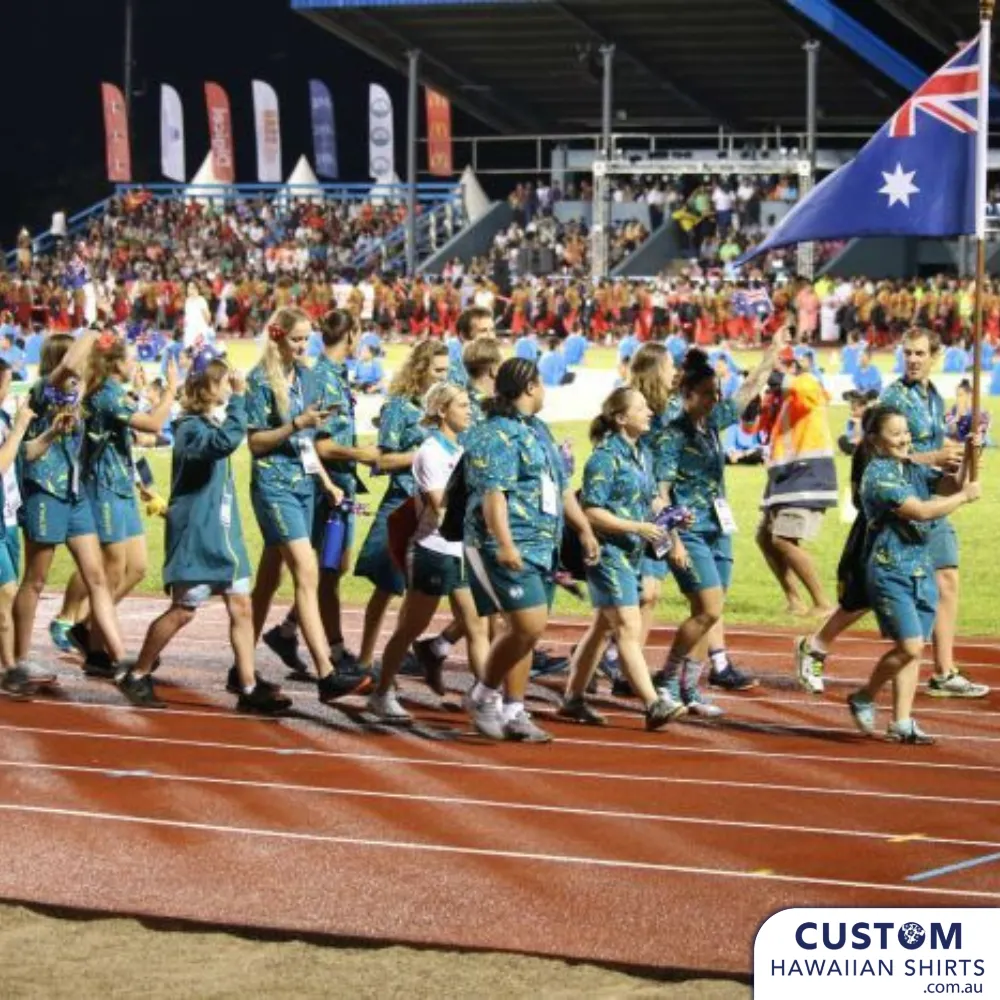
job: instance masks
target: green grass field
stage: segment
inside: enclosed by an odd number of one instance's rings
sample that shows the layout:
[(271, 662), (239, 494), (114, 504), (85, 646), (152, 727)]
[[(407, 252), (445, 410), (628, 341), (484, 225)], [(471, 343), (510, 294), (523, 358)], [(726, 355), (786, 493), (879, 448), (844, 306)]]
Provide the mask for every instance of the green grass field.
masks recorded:
[[(1000, 521), (1000, 462), (995, 451), (987, 451), (983, 468), (984, 500), (959, 512), (955, 519), (962, 545), (964, 587), (961, 605), (961, 630), (968, 635), (1000, 634), (1000, 610), (993, 591), (1000, 579), (994, 528)], [(726, 616), (731, 623), (791, 624), (794, 620), (785, 615), (783, 597), (752, 540), (759, 515), (758, 508), (766, 477), (762, 468), (735, 468), (727, 471), (728, 492), (740, 529), (736, 537), (736, 568)], [(847, 529), (834, 510), (825, 517), (822, 533), (812, 547), (831, 595), (835, 597), (835, 570)], [(244, 526), (252, 564), (257, 560), (262, 544), (249, 500), (249, 454), (243, 446), (234, 459)], [(147, 525), (150, 556), (150, 573), (141, 590), (147, 593), (160, 593), (160, 573), (163, 557), (163, 522), (158, 520)], [(571, 439), (577, 459), (578, 477), (589, 448), (584, 421), (552, 425), (557, 440)], [(168, 492), (170, 473), (170, 449), (147, 453), (161, 492)], [(668, 582), (659, 615), (663, 621), (679, 621), (685, 606), (674, 586)], [(257, 348), (250, 342), (230, 343), (229, 355), (236, 366), (247, 369), (256, 361)], [(343, 582), (346, 601), (360, 604), (366, 601), (371, 588), (367, 581), (349, 577)], [(51, 588), (64, 587), (72, 567), (65, 550), (59, 550), (49, 581)], [(564, 615), (590, 614), (589, 606), (560, 591), (555, 612)], [(611, 369), (616, 363), (615, 348), (593, 348), (588, 358), (588, 366)], [(370, 480), (369, 506), (374, 510), (386, 485), (384, 477)], [(403, 345), (389, 345), (386, 364), (391, 369), (408, 349)], [(839, 458), (838, 469), (841, 485), (848, 482), (848, 460)], [(834, 408), (835, 433), (846, 416), (846, 407)], [(1000, 404), (989, 400), (994, 419), (1000, 421)], [(363, 540), (369, 522), (362, 518), (358, 541)], [(292, 594), (287, 578), (280, 593), (287, 598)], [(754, 355), (736, 356), (747, 365), (754, 364)], [(883, 368), (891, 368), (891, 356), (880, 358)], [(374, 439), (373, 432), (362, 437)]]

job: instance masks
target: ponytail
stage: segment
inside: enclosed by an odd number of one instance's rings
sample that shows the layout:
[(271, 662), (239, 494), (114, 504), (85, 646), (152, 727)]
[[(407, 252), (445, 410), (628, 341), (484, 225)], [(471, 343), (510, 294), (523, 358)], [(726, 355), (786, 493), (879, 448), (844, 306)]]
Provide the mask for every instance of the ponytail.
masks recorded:
[(596, 445), (610, 435), (616, 433), (619, 428), (617, 417), (624, 413), (631, 403), (633, 394), (638, 391), (628, 386), (617, 388), (604, 400), (601, 411), (590, 424), (589, 435), (592, 444)]

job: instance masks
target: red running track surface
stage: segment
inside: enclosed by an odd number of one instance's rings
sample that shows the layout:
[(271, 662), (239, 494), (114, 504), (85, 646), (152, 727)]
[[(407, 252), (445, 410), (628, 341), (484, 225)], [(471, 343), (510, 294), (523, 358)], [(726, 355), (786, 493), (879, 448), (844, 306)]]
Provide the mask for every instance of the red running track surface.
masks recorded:
[[(287, 684), (298, 714), (281, 722), (236, 716), (223, 686), (229, 658), (224, 610), (212, 605), (167, 652), (159, 676), (168, 711), (131, 709), (112, 686), (85, 680), (73, 658), (59, 658), (62, 698), (21, 702), (0, 698), (0, 811), (4, 832), (4, 897), (83, 909), (379, 941), (514, 951), (651, 968), (747, 974), (755, 930), (771, 912), (794, 905), (998, 905), (1000, 865), (995, 862), (913, 883), (906, 877), (1000, 851), (1000, 696), (973, 702), (919, 698), (917, 715), (940, 740), (933, 748), (901, 747), (857, 735), (844, 708), (844, 695), (871, 669), (879, 644), (852, 635), (834, 651), (827, 696), (809, 697), (790, 680), (791, 635), (748, 628), (729, 632), (737, 659), (763, 676), (758, 690), (718, 698), (728, 715), (717, 723), (680, 722), (648, 735), (634, 703), (598, 695), (611, 724), (596, 731), (552, 719), (558, 680), (532, 688), (531, 710), (557, 737), (551, 746), (492, 745), (474, 736), (457, 700), (468, 679), (459, 666), (447, 676), (456, 690), (443, 703), (413, 679), (403, 680), (403, 694), (418, 720), (411, 731), (395, 731), (367, 722), (361, 697), (325, 709), (307, 685)], [(1000, 647), (981, 640), (962, 645), (961, 658), (975, 678), (1000, 685)], [(121, 609), (128, 645), (135, 648), (161, 602), (134, 599)], [(554, 623), (545, 647), (567, 653), (584, 623)], [(54, 601), (40, 608), (37, 649), (50, 650), (45, 629)], [(284, 676), (279, 662), (263, 650), (259, 665), (272, 679)], [(655, 664), (669, 642), (669, 630), (657, 629), (651, 642)], [(360, 611), (349, 611), (349, 645), (360, 631)]]

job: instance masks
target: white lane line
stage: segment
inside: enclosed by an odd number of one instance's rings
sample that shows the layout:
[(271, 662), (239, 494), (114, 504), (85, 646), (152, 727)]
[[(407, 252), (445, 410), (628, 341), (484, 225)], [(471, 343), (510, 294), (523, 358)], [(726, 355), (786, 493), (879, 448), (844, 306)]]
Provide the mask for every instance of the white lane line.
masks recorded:
[[(966, 763), (930, 761), (925, 759), (851, 757), (775, 751), (764, 749), (750, 750), (720, 747), (709, 747), (660, 742), (651, 743), (622, 740), (581, 739), (559, 735), (556, 742), (585, 747), (590, 746), (623, 750), (649, 750), (674, 754), (685, 753), (710, 756), (752, 757), (758, 760), (786, 760), (837, 765), (865, 765), (919, 769), (1000, 773), (1000, 766)], [(274, 717), (256, 716), (247, 714), (173, 708), (163, 709), (145, 709), (130, 705), (40, 700), (35, 703), (51, 708), (117, 712), (156, 718), (179, 716), (201, 718), (217, 721), (251, 723), (258, 722), (273, 727), (289, 721)], [(602, 713), (610, 717), (637, 718), (635, 714), (609, 711)], [(22, 727), (0, 723), (0, 730), (8, 729), (16, 731)], [(405, 730), (390, 730), (390, 735), (406, 736)], [(363, 737), (364, 733), (344, 733), (353, 737)], [(360, 708), (360, 704), (346, 706)], [(4, 698), (0, 691), (0, 704)], [(91, 734), (99, 737), (104, 734)], [(421, 706), (428, 709), (433, 706)]]
[(1000, 893), (969, 890), (930, 888), (919, 886), (860, 882), (656, 863), (466, 847), (444, 844), (385, 840), (305, 833), (174, 820), (101, 812), (0, 803), (0, 811), (110, 822), (233, 836), (240, 836), (383, 849), (405, 852), (463, 856), (597, 868), (698, 876), (800, 885), (822, 886), (837, 889), (852, 889), (903, 894), (961, 898), (1000, 899)]
[[(514, 802), (453, 796), (428, 795), (268, 781), (262, 781), (158, 772), (142, 769), (133, 770), (1, 760), (0, 767), (16, 770), (86, 774), (116, 779), (135, 779), (320, 795), (490, 809), (505, 811), (593, 817), (605, 819), (758, 830), (803, 835), (855, 838), (885, 842), (908, 835), (899, 833), (755, 822), (703, 817)], [(1000, 842), (927, 836), (921, 836), (915, 843), (981, 848), (998, 848)]]
[(140, 735), (94, 733), (29, 727), (0, 726), (0, 730), (52, 736), (216, 749), (293, 756), (311, 756), (326, 759), (348, 760), (360, 763), (389, 764), (401, 767), (430, 767), (520, 775), (533, 774), (553, 778), (589, 779), (653, 783), (672, 785), (727, 788), (737, 790), (767, 791), (895, 800), (901, 800), (911, 803), (933, 803), (993, 807), (1000, 807), (1000, 800), (981, 799), (966, 797), (919, 795), (909, 793), (813, 786), (787, 785), (763, 782), (743, 782), (706, 778), (685, 778), (666, 775), (645, 775), (538, 767), (526, 765), (506, 765), (427, 758), (407, 758), (394, 755), (369, 754), (306, 748), (268, 747), (207, 741), (181, 740)]

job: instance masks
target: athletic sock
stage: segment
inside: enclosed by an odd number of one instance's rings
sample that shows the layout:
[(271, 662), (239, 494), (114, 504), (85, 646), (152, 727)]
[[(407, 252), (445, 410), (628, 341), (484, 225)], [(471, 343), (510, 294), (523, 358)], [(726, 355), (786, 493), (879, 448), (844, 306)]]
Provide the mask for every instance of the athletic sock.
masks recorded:
[(473, 703), (477, 705), (482, 705), (498, 696), (498, 689), (488, 687), (480, 681), (476, 681), (471, 691), (470, 696)]
[(434, 656), (440, 659), (446, 659), (453, 648), (453, 644), (442, 635), (439, 635), (431, 641), (430, 649)]
[(505, 722), (511, 722), (524, 712), (524, 705), (523, 701), (511, 701), (505, 703), (503, 707), (503, 718)]
[(605, 653), (605, 657), (609, 664), (613, 664), (617, 663), (620, 657), (619, 650), (616, 642), (613, 638), (608, 641)]
[(724, 648), (720, 649), (711, 649), (709, 652), (709, 657), (712, 675), (716, 676), (725, 671), (729, 664), (729, 659), (727, 650)]
[(248, 686), (243, 686), (242, 690), (243, 694), (249, 696), (255, 689), (255, 685), (250, 685)]
[(810, 652), (820, 657), (825, 657), (829, 651), (829, 647), (819, 639), (817, 635), (808, 638), (807, 645)]

